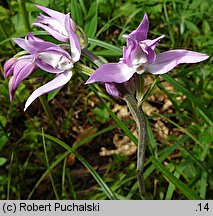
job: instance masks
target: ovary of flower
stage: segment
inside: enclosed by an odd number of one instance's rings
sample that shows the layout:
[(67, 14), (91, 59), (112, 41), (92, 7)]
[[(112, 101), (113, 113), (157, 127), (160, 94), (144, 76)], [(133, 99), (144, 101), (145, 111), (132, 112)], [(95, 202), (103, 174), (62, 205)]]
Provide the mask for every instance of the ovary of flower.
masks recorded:
[(51, 53), (43, 52), (38, 55), (38, 59), (39, 58), (44, 62), (50, 65), (56, 69), (58, 69), (62, 71), (64, 71), (71, 70), (73, 67), (73, 63), (69, 59), (62, 55)]

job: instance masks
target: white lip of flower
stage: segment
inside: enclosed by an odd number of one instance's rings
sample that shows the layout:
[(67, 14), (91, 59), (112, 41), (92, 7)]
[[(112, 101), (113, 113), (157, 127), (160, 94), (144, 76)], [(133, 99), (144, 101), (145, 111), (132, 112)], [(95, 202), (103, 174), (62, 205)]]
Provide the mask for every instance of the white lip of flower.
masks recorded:
[(59, 54), (47, 53), (40, 53), (38, 57), (46, 63), (50, 65), (54, 68), (56, 68), (63, 71), (69, 70), (73, 68), (73, 63), (69, 59), (64, 56)]
[(134, 58), (132, 62), (132, 67), (135, 69), (136, 73), (141, 74), (146, 70), (148, 64), (147, 62), (147, 58), (145, 54), (146, 53), (144, 53), (141, 55), (136, 57), (138, 58)]

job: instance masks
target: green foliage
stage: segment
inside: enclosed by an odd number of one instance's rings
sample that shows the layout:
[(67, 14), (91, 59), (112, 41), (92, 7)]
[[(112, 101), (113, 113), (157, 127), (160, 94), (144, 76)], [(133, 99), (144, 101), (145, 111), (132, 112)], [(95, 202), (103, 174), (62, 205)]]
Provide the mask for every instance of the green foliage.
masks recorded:
[[(145, 109), (146, 104), (154, 106), (154, 111), (147, 116), (147, 147), (144, 174), (148, 198), (173, 200), (186, 199), (212, 199), (213, 189), (213, 178), (212, 173), (213, 163), (212, 154), (213, 133), (212, 102), (213, 97), (212, 70), (212, 47), (213, 43), (212, 18), (213, 9), (209, 0), (182, 1), (176, 0), (153, 0), (147, 1), (133, 0), (127, 1), (117, 0), (99, 0), (95, 1), (75, 0), (39, 0), (33, 1), (27, 0), (26, 5), (29, 22), (33, 22), (39, 13), (38, 9), (34, 7), (34, 3), (40, 4), (65, 13), (70, 13), (75, 22), (85, 31), (88, 37), (89, 49), (101, 57), (106, 62), (118, 62), (122, 54), (122, 48), (124, 44), (123, 33), (127, 34), (136, 28), (140, 22), (145, 12), (149, 15), (150, 24), (149, 38), (153, 39), (163, 34), (167, 35), (156, 48), (157, 52), (181, 48), (206, 53), (211, 57), (201, 64), (193, 65), (181, 65), (170, 73), (157, 78), (150, 84), (145, 84), (147, 92), (143, 97)], [(48, 94), (48, 100), (57, 124), (53, 128), (37, 99), (27, 111), (23, 113), (24, 103), (29, 95), (33, 90), (37, 80), (44, 76), (42, 70), (32, 75), (32, 79), (26, 81), (18, 87), (13, 101), (9, 102), (8, 82), (3, 75), (3, 66), (6, 60), (10, 58), (20, 50), (10, 39), (14, 37), (23, 37), (27, 34), (26, 22), (21, 15), (17, 1), (11, 0), (9, 4), (9, 9), (0, 6), (0, 47), (1, 51), (0, 58), (0, 181), (0, 199), (140, 199), (138, 191), (135, 154), (129, 155), (118, 154), (107, 156), (99, 156), (100, 149), (105, 148), (110, 150), (115, 148), (113, 143), (115, 134), (127, 137), (137, 145), (137, 139), (130, 128), (135, 124), (131, 121), (121, 121), (113, 110), (118, 105), (123, 106), (123, 100), (108, 97), (99, 85), (84, 86), (86, 78), (79, 75), (81, 66), (77, 66), (71, 82), (67, 86)], [(42, 38), (55, 42), (48, 34), (31, 25), (32, 32)], [(171, 109), (163, 110), (164, 101), (157, 101), (163, 94), (171, 103)], [(82, 57), (80, 64), (89, 66), (88, 71), (92, 71), (93, 65)], [(166, 133), (165, 128), (159, 124), (159, 119), (170, 132)], [(48, 80), (49, 75), (45, 75), (44, 82)], [(164, 139), (160, 137), (161, 133), (167, 136)], [(166, 85), (170, 86), (169, 90)]]
[[(107, 122), (109, 119), (109, 114), (105, 108), (98, 108), (96, 107), (93, 111), (96, 116), (96, 120), (103, 124)], [(109, 104), (108, 102), (107, 107)]]
[(85, 27), (85, 31), (87, 36), (93, 38), (95, 35), (97, 28), (97, 23), (98, 7), (97, 2), (93, 2), (90, 7), (89, 11), (87, 15)]

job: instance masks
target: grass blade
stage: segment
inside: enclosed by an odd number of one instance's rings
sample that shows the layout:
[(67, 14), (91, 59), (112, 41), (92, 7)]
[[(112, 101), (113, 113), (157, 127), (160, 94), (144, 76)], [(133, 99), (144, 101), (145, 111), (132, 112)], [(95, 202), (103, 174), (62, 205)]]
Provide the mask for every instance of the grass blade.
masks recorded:
[(12, 171), (12, 167), (14, 156), (14, 152), (12, 152), (11, 155), (10, 163), (9, 168), (10, 166), (9, 171), (7, 185), (7, 200), (11, 199), (10, 198), (10, 189), (11, 181)]
[(108, 43), (95, 39), (89, 37), (88, 40), (88, 42), (94, 45), (95, 45), (105, 48), (114, 52), (118, 54), (122, 55), (122, 49)]
[[(32, 196), (36, 189), (39, 185), (49, 173), (49, 172), (47, 169), (36, 183), (32, 190), (28, 196), (27, 200), (30, 200)], [(49, 166), (49, 169), (50, 171), (54, 168), (62, 161), (70, 154), (70, 151), (67, 151), (58, 158), (57, 159), (55, 162), (50, 165), (52, 166)]]
[[(103, 129), (87, 137), (75, 145), (74, 149), (76, 150), (79, 147), (85, 143), (104, 133), (108, 132), (114, 129), (119, 127), (120, 126), (116, 124), (116, 125), (111, 126)], [(70, 151), (66, 151), (66, 152), (59, 157), (58, 157), (56, 161), (52, 163), (50, 167), (49, 167), (51, 172), (52, 168), (53, 169), (63, 160), (70, 154)], [(37, 182), (30, 194), (28, 195), (28, 199), (32, 199), (31, 198), (35, 190), (38, 186), (48, 174), (48, 170), (43, 173), (43, 174)], [(30, 133), (28, 134), (24, 135), (26, 136), (30, 136), (32, 134)], [(130, 123), (132, 123), (132, 121), (127, 122)]]
[(191, 189), (181, 181), (177, 178), (170, 172), (167, 169), (163, 164), (158, 161), (155, 157), (151, 156), (150, 159), (152, 162), (156, 167), (166, 178), (167, 179), (177, 187), (188, 199), (193, 200), (200, 200), (201, 198)]
[[(179, 165), (178, 166), (175, 171), (174, 174), (175, 177), (179, 179), (182, 173), (186, 167), (188, 163), (188, 161), (186, 161), (184, 162)], [(166, 197), (165, 199), (167, 200), (171, 200), (175, 189), (175, 185), (174, 184), (170, 182), (170, 183), (167, 190)]]
[[(208, 120), (207, 124), (208, 123), (211, 122), (209, 123), (213, 124), (213, 119), (212, 115), (204, 106), (200, 101), (198, 98), (197, 98), (188, 90), (180, 83), (178, 82), (170, 76), (166, 74), (162, 74), (164, 75), (161, 75), (166, 81), (173, 85), (176, 89), (180, 91), (188, 97), (190, 101), (194, 104), (201, 110), (203, 115), (200, 116), (204, 118), (203, 119), (205, 122), (207, 118)], [(203, 117), (204, 116), (206, 117)]]
[(90, 8), (88, 13), (86, 22), (85, 27), (85, 29), (84, 27), (86, 33), (88, 37), (94, 37), (97, 29), (97, 17), (98, 13), (97, 2), (93, 2)]
[(208, 173), (206, 172), (204, 172), (201, 177), (200, 188), (200, 197), (203, 199), (205, 199), (206, 195), (206, 189), (207, 181)]
[(138, 144), (138, 140), (137, 139), (127, 127), (112, 111), (108, 106), (102, 99), (99, 95), (95, 87), (93, 86), (95, 85), (89, 85), (89, 86), (98, 98), (104, 107), (109, 113), (112, 117), (125, 133), (136, 145)]
[[(106, 194), (107, 195), (109, 199), (116, 200), (117, 200), (117, 198), (113, 192), (110, 189), (99, 175), (89, 163), (79, 154), (71, 147), (65, 143), (58, 139), (50, 135), (46, 134), (44, 134), (44, 138), (45, 137), (50, 140), (56, 143), (64, 148), (68, 150), (74, 154), (75, 154), (76, 158), (82, 162), (84, 166), (88, 169), (94, 178)], [(39, 133), (38, 133), (38, 135), (43, 135)]]
[(72, 0), (71, 3), (71, 12), (72, 18), (76, 23), (78, 26), (83, 27), (83, 23), (82, 14), (81, 7), (78, 1), (76, 0)]
[(153, 114), (158, 116), (164, 119), (168, 122), (172, 124), (178, 128), (181, 129), (179, 130), (186, 134), (193, 140), (202, 148), (203, 148), (203, 144), (201, 143), (200, 142), (200, 141), (196, 139), (196, 137), (192, 135), (189, 131), (180, 126), (176, 123), (165, 116), (155, 112), (152, 112)]
[(42, 129), (42, 138), (44, 150), (46, 163), (48, 172), (51, 182), (55, 196), (58, 201), (59, 199), (59, 198), (56, 188), (52, 175), (50, 169), (48, 157), (47, 152), (46, 145), (44, 137), (43, 127)]

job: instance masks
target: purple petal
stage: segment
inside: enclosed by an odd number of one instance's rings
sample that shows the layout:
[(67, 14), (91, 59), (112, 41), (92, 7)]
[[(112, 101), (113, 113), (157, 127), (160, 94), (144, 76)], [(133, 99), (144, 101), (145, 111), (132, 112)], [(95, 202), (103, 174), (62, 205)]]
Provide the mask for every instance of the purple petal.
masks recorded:
[(160, 41), (161, 39), (165, 37), (165, 35), (163, 35), (153, 40), (150, 40), (148, 39), (141, 42), (140, 45), (143, 48), (141, 49), (145, 49), (147, 52), (148, 53), (147, 58), (149, 64), (153, 63), (156, 59), (156, 54), (154, 50), (157, 45)]
[(14, 69), (15, 65), (17, 62), (17, 58), (13, 58), (15, 57), (12, 58), (5, 62), (3, 70), (4, 70), (4, 77), (7, 78), (8, 78), (8, 76), (13, 74)]
[[(119, 91), (114, 83), (105, 83), (105, 87), (107, 92), (114, 97), (121, 98), (122, 96), (122, 95)], [(128, 89), (129, 92), (131, 92), (131, 94), (135, 94), (136, 86), (135, 81), (136, 83), (135, 78), (133, 75), (127, 82), (124, 82), (124, 86)], [(119, 85), (118, 83), (117, 85)]]
[(31, 50), (31, 48), (26, 38), (25, 39), (21, 38), (13, 38), (13, 41), (19, 46), (23, 49), (27, 51), (28, 52), (32, 51)]
[(41, 23), (33, 23), (34, 26), (38, 26), (38, 27), (42, 28), (55, 38), (60, 41), (65, 42), (69, 41), (68, 40), (68, 37), (62, 34), (48, 26)]
[(77, 37), (72, 28), (70, 16), (68, 15), (66, 15), (65, 23), (65, 27), (68, 33), (70, 42), (71, 50), (71, 54), (73, 62), (73, 63), (77, 62), (80, 58), (81, 52), (80, 43)]
[(32, 54), (35, 53), (41, 52), (41, 51), (55, 45), (53, 43), (47, 42), (44, 41), (39, 38), (35, 37), (32, 33), (29, 33), (27, 37), (24, 38), (26, 39), (18, 38), (13, 38), (14, 42), (18, 44), (21, 48)]
[(106, 83), (105, 86), (106, 90), (108, 93), (109, 94), (113, 96), (114, 97), (118, 97), (116, 98), (122, 97), (121, 93), (117, 90), (116, 86), (112, 83)]
[(10, 101), (12, 101), (14, 99), (14, 95), (13, 84), (13, 76), (11, 76), (11, 77), (8, 84), (9, 92), (10, 97)]
[(143, 41), (142, 43), (146, 44), (147, 46), (154, 50), (157, 45), (161, 40), (162, 39), (166, 36), (165, 35), (161, 35), (163, 36), (160, 36), (157, 38), (153, 40), (149, 40), (149, 39)]
[(149, 65), (147, 69), (150, 73), (155, 74), (163, 74), (168, 72), (173, 69), (173, 68), (179, 64), (184, 63), (195, 63), (200, 62), (206, 60), (209, 56), (206, 54), (191, 51), (183, 50), (171, 50), (157, 55), (156, 60), (155, 62)]
[(30, 46), (30, 52), (31, 54), (36, 53), (38, 54), (39, 53), (44, 51), (48, 49), (50, 49), (54, 47), (55, 49), (55, 47), (59, 49), (60, 48), (56, 45), (50, 42), (35, 40), (29, 39), (28, 42)]
[(44, 12), (53, 18), (57, 20), (62, 24), (64, 23), (65, 18), (65, 14), (59, 12), (45, 7), (40, 5), (35, 4), (36, 7)]
[(25, 111), (33, 101), (40, 96), (46, 93), (50, 92), (59, 88), (66, 84), (71, 78), (72, 76), (72, 71), (67, 71), (59, 75), (51, 81), (37, 89), (33, 92), (27, 100), (25, 104), (24, 112)]
[[(36, 5), (36, 7), (48, 14), (50, 17), (45, 16), (41, 14), (38, 18), (39, 19), (32, 24), (39, 27), (40, 27), (44, 29), (48, 32), (54, 37), (59, 40), (65, 42), (67, 42), (68, 39), (66, 30), (64, 26), (66, 25), (65, 22), (66, 16), (68, 16), (64, 14), (39, 5)], [(71, 19), (69, 15), (68, 14), (70, 21), (70, 25), (74, 32), (77, 28), (77, 27), (74, 21)]]
[(27, 36), (27, 37), (29, 41), (30, 42), (35, 41), (39, 42), (43, 42), (45, 41), (35, 36), (30, 32), (29, 32)]
[(148, 32), (149, 28), (149, 22), (147, 14), (145, 12), (145, 14), (142, 21), (136, 30), (132, 31), (127, 37), (127, 45), (128, 47), (131, 43), (131, 40), (136, 40), (138, 42), (145, 40), (147, 37)]
[(22, 58), (20, 61), (19, 59), (14, 69), (13, 81), (12, 86), (14, 92), (17, 88), (20, 82), (27, 78), (33, 72), (37, 69), (36, 65), (33, 61), (31, 56), (28, 56), (28, 58)]
[(95, 82), (113, 83), (112, 82), (118, 83), (122, 83), (128, 81), (133, 75), (135, 71), (126, 64), (124, 63), (111, 63), (107, 64), (104, 64), (94, 72), (88, 80), (87, 80), (86, 84), (89, 84)]

